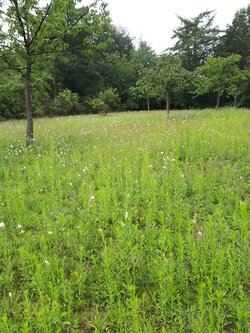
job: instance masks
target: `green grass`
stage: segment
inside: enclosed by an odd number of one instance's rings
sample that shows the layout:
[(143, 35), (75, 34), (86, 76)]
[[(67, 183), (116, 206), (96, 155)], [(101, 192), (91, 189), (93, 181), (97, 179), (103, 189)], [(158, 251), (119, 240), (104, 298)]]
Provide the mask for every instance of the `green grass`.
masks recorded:
[(0, 333), (121, 332), (127, 333), (184, 332), (202, 333), (231, 332), (250, 333), (250, 195), (250, 111), (225, 109), (220, 111), (198, 111), (174, 112), (169, 119), (164, 112), (149, 112), (113, 114), (106, 117), (88, 116), (35, 120), (36, 142), (30, 149), (25, 147), (25, 121), (0, 122), (0, 220), (6, 225), (0, 229)]

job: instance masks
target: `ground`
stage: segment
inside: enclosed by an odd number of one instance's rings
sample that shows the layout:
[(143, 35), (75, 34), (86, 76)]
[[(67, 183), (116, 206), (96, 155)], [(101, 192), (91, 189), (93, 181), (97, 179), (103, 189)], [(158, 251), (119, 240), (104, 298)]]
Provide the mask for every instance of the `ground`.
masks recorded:
[(120, 332), (129, 333), (182, 332), (187, 333), (250, 332), (250, 220), (250, 110), (224, 109), (222, 110), (174, 111), (170, 118), (163, 112), (116, 113), (106, 116), (83, 116), (35, 120), (35, 141), (32, 147), (25, 147), (25, 121), (0, 122), (0, 332)]

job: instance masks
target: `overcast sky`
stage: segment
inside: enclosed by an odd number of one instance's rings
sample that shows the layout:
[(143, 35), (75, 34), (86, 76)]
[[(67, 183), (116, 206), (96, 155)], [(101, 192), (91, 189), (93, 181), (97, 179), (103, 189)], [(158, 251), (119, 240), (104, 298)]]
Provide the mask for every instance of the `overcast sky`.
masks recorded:
[(221, 29), (225, 29), (226, 25), (231, 23), (235, 13), (237, 10), (248, 5), (249, 0), (210, 0), (208, 1), (198, 0), (117, 0), (106, 0), (114, 24), (126, 28), (129, 33), (134, 37), (147, 41), (158, 54), (174, 43), (171, 39), (174, 28), (178, 27), (179, 21), (176, 15), (187, 17), (193, 17), (206, 10), (216, 10), (216, 14), (215, 23), (218, 24)]

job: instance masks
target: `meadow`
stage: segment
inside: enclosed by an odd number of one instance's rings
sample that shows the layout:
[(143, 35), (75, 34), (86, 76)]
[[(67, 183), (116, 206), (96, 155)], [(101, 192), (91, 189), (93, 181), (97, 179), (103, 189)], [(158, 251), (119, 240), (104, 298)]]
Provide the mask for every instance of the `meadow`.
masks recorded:
[(82, 116), (48, 119), (36, 119), (35, 124), (35, 143), (30, 147), (25, 147), (25, 121), (0, 122), (0, 333), (49, 333), (84, 332), (165, 333), (169, 332), (184, 333), (250, 332), (250, 116), (250, 110), (223, 109), (196, 111), (174, 111), (169, 118), (164, 111), (113, 114), (106, 116)]

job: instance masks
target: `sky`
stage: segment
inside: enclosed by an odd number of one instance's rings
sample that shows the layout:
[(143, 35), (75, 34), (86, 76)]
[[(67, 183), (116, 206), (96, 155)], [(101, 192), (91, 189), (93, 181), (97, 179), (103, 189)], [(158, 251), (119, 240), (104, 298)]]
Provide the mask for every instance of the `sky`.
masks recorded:
[(207, 1), (199, 0), (129, 0), (106, 0), (110, 14), (114, 24), (122, 27), (126, 29), (132, 37), (135, 37), (137, 41), (141, 39), (147, 41), (152, 48), (158, 53), (160, 53), (174, 44), (174, 40), (172, 40), (173, 30), (179, 26), (179, 21), (176, 14), (188, 18), (193, 17), (206, 10), (216, 10), (215, 24), (219, 26), (220, 29), (224, 29), (227, 25), (231, 23), (235, 13), (239, 9), (247, 6), (250, 2), (250, 0), (211, 0)]

